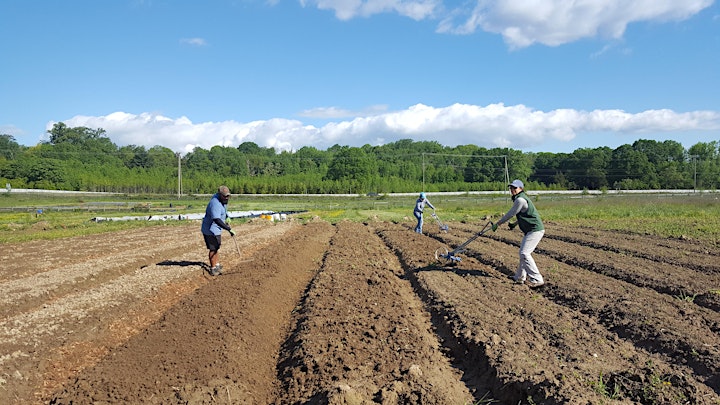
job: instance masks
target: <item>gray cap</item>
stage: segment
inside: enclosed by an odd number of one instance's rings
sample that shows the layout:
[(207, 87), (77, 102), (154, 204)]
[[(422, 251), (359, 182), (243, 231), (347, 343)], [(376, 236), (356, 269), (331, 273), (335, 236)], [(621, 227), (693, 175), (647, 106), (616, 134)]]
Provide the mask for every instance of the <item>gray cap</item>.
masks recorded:
[(218, 194), (222, 195), (222, 196), (226, 197), (231, 195), (229, 188), (226, 186), (223, 185), (218, 188)]
[(524, 190), (524, 185), (522, 181), (518, 179), (514, 180), (508, 185), (510, 186), (518, 188), (523, 188)]

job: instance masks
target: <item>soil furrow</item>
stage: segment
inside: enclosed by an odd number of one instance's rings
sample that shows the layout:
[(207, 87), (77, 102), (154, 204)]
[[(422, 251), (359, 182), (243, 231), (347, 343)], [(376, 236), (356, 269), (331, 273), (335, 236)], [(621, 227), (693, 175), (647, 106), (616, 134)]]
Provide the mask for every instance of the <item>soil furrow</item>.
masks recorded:
[(287, 355), (281, 362), (282, 395), (277, 404), (321, 403), (338, 404), (366, 404), (373, 403), (396, 404), (459, 404), (470, 403), (473, 399), (460, 377), (440, 351), (437, 339), (432, 332), (429, 317), (407, 281), (402, 279), (403, 271), (398, 261), (368, 228), (360, 224), (343, 222), (337, 225), (338, 233), (332, 240), (321, 271), (316, 277), (305, 299), (296, 331), (287, 345)]
[[(614, 395), (636, 401), (648, 392), (648, 381), (655, 376), (682, 381), (683, 371), (673, 371), (673, 366), (661, 361), (652, 361), (653, 367), (646, 366), (651, 356), (636, 350), (631, 343), (622, 340), (589, 317), (546, 299), (522, 286), (511, 283), (503, 273), (510, 271), (504, 267), (501, 272), (478, 263), (471, 257), (446, 271), (426, 266), (435, 259), (430, 255), (437, 242), (426, 243), (424, 251), (408, 248), (410, 244), (421, 245), (423, 237), (408, 243), (405, 230), (384, 231), (385, 240), (401, 253), (407, 269), (417, 275), (420, 284), (438, 312), (437, 318), (446, 320), (472, 361), (463, 366), (469, 369), (481, 365), (482, 369), (464, 370), (469, 374), (480, 375), (492, 389), (493, 395), (507, 403), (596, 403), (605, 401)], [(691, 380), (678, 385), (669, 391), (652, 393), (658, 398), (668, 396), (700, 398), (704, 395), (714, 395), (708, 388)], [(601, 381), (604, 389), (598, 388)]]
[[(669, 362), (689, 366), (703, 383), (720, 393), (720, 382), (717, 376), (720, 369), (720, 335), (718, 331), (717, 313), (685, 301), (659, 294), (654, 290), (640, 287), (608, 277), (599, 280), (597, 274), (583, 268), (560, 262), (541, 253), (539, 248), (534, 256), (548, 283), (541, 291), (542, 295), (558, 303), (593, 317), (610, 331), (631, 342), (637, 347), (652, 353), (659, 353)], [(492, 238), (483, 238), (468, 248), (467, 255), (507, 273), (513, 272), (517, 262), (517, 257), (509, 258), (501, 252), (511, 249), (516, 251), (517, 247)]]
[(674, 251), (680, 253), (692, 256), (696, 255), (720, 256), (720, 252), (717, 245), (711, 242), (703, 242), (682, 237), (676, 238), (668, 238), (650, 234), (627, 231), (592, 228), (585, 226), (569, 226), (552, 223), (548, 223), (549, 228), (556, 228), (564, 234), (569, 234), (584, 235), (590, 238), (597, 236), (605, 240), (611, 241), (616, 240), (619, 244), (632, 250), (638, 250), (638, 246), (651, 246), (656, 247), (662, 250), (666, 249), (670, 252)]
[[(685, 300), (712, 310), (716, 312), (720, 311), (720, 295), (716, 292), (720, 284), (720, 274), (712, 272), (699, 271), (694, 268), (680, 268), (679, 266), (627, 254), (604, 250), (602, 246), (598, 248), (551, 238), (544, 238), (536, 251), (545, 254), (569, 265), (580, 267), (641, 287), (652, 289), (658, 292), (678, 299)], [(519, 246), (519, 232), (505, 232), (501, 231), (496, 234), (488, 234), (487, 237), (504, 242), (511, 245)], [(707, 321), (711, 325), (720, 322), (720, 314)], [(460, 227), (459, 231), (472, 232), (468, 227)]]
[(166, 404), (181, 403), (257, 404), (273, 402), (275, 384), (275, 364), (281, 344), (289, 329), (292, 310), (296, 307), (304, 290), (317, 269), (334, 229), (326, 223), (316, 223), (294, 228), (256, 254), (253, 261), (225, 267), (227, 272), (183, 299), (160, 319), (93, 367), (85, 370), (61, 392), (57, 393), (51, 403), (61, 404), (89, 402)]
[(591, 247), (597, 249), (647, 259), (656, 262), (670, 264), (695, 270), (704, 273), (720, 273), (720, 265), (718, 265), (718, 256), (713, 249), (702, 249), (695, 251), (693, 243), (679, 241), (669, 246), (665, 246), (663, 240), (635, 235), (631, 236), (626, 233), (622, 233), (593, 230), (579, 230), (568, 227), (558, 227), (553, 225), (547, 229), (545, 238), (554, 239), (573, 244)]
[[(586, 228), (576, 229), (550, 224), (534, 256), (548, 283), (537, 291), (509, 280), (517, 265), (521, 234), (502, 228), (470, 243), (455, 266), (435, 258), (435, 251), (457, 247), (482, 228), (482, 224), (448, 223), (449, 233), (428, 225), (426, 236), (413, 233), (414, 220), (399, 222), (339, 223), (336, 227), (317, 218), (302, 226), (296, 219), (275, 223), (259, 219), (236, 225), (239, 255), (231, 239), (225, 237), (221, 255), (226, 274), (213, 278), (205, 273), (207, 256), (197, 222), (183, 226), (160, 225), (103, 235), (2, 246), (0, 256), (6, 264), (0, 271), (0, 288), (7, 293), (0, 308), (0, 404), (138, 403), (203, 404), (309, 403), (460, 404), (496, 402), (514, 405), (582, 403), (683, 404), (720, 404), (720, 288), (713, 272), (692, 264), (692, 256), (703, 253), (688, 240)], [(716, 256), (711, 252), (696, 263), (704, 264)]]
[[(64, 247), (64, 253), (59, 249), (36, 249), (49, 241), (30, 242), (19, 246), (19, 257), (48, 252), (59, 256), (38, 262), (57, 262), (58, 268), (34, 264), (38, 277), (26, 270), (19, 278), (11, 280), (17, 291), (26, 291), (15, 301), (3, 307), (3, 316), (0, 321), (0, 403), (29, 403), (47, 396), (70, 376), (93, 364), (106, 353), (143, 329), (184, 296), (210, 280), (204, 273), (207, 252), (199, 235), (199, 225), (194, 223), (186, 226), (174, 227), (161, 226), (114, 233), (101, 238), (114, 246), (104, 245), (96, 249), (109, 249), (108, 260), (101, 261), (96, 258), (76, 254), (71, 247), (89, 245), (90, 237), (70, 238), (52, 243)], [(244, 255), (250, 254), (289, 229), (289, 225), (246, 224), (248, 231), (241, 230), (236, 237)], [(98, 264), (97, 274), (78, 283), (76, 276), (86, 270), (88, 261)], [(233, 247), (224, 251), (224, 262), (228, 265), (241, 261)], [(147, 247), (148, 235), (171, 235), (170, 240), (160, 236), (158, 246)], [(36, 281), (50, 273), (59, 287)], [(124, 256), (132, 258), (128, 261), (114, 259)]]
[[(62, 254), (54, 249), (47, 249), (49, 241), (36, 241), (19, 246), (24, 253), (19, 255), (21, 261), (32, 251), (34, 256), (22, 273), (13, 273), (14, 277), (0, 282), (0, 288), (4, 293), (0, 298), (0, 318), (12, 313), (39, 310), (38, 305), (65, 300), (72, 300), (74, 295), (81, 294), (103, 284), (112, 283), (119, 277), (135, 277), (138, 270), (159, 262), (164, 265), (183, 264), (189, 266), (201, 267), (205, 264), (202, 260), (204, 246), (197, 225), (183, 227), (161, 227), (162, 231), (154, 230), (149, 232), (161, 235), (155, 243), (148, 243), (147, 236), (137, 230), (133, 233), (126, 232), (121, 236), (101, 236), (102, 244), (93, 243), (99, 236), (71, 238), (68, 242), (81, 247), (76, 251), (71, 252), (72, 259), (55, 264), (56, 256)], [(264, 226), (252, 225), (243, 231), (245, 238), (239, 238), (238, 247), (244, 250), (255, 238), (263, 238), (270, 228)], [(190, 231), (195, 231), (198, 240), (189, 241), (184, 236)], [(194, 253), (188, 257), (196, 259), (181, 263), (179, 259), (189, 251)], [(161, 263), (165, 257), (176, 257), (175, 262)], [(106, 252), (99, 257), (96, 252)], [(125, 238), (125, 235), (138, 235)], [(190, 269), (181, 269), (186, 272)]]

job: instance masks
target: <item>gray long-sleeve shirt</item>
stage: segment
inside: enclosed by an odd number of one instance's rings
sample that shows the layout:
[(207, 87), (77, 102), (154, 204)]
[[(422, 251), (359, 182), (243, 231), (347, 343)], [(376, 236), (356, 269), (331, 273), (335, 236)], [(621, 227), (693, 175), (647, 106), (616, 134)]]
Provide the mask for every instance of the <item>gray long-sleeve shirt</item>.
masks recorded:
[(529, 206), (527, 200), (521, 197), (517, 197), (514, 201), (513, 205), (509, 211), (501, 218), (496, 223), (498, 226), (508, 221), (519, 213), (526, 212)]

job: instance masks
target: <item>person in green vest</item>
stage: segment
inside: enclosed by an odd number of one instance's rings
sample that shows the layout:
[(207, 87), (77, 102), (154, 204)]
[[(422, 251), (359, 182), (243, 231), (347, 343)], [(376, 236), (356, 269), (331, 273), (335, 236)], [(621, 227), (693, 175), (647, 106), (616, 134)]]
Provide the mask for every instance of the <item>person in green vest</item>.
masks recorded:
[(510, 229), (514, 229), (518, 225), (524, 234), (520, 247), (519, 254), (520, 260), (517, 271), (511, 278), (518, 283), (524, 283), (528, 279), (528, 286), (531, 288), (537, 288), (543, 286), (545, 282), (532, 256), (533, 252), (546, 232), (540, 216), (534, 205), (524, 190), (524, 185), (522, 181), (516, 179), (509, 184), (510, 193), (512, 194), (513, 205), (509, 211), (492, 226), (493, 233), (502, 224), (509, 221), (512, 217), (516, 217), (517, 221), (509, 224)]

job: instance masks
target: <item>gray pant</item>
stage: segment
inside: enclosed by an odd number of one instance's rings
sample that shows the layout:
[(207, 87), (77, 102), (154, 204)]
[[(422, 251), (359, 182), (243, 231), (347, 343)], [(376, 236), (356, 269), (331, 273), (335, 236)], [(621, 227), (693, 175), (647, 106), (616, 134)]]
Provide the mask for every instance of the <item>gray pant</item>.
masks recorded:
[(528, 277), (530, 282), (543, 283), (544, 280), (532, 256), (532, 254), (535, 249), (544, 235), (545, 231), (530, 232), (524, 235), (520, 247), (519, 255), (520, 259), (517, 271), (514, 277), (519, 281), (524, 281)]

